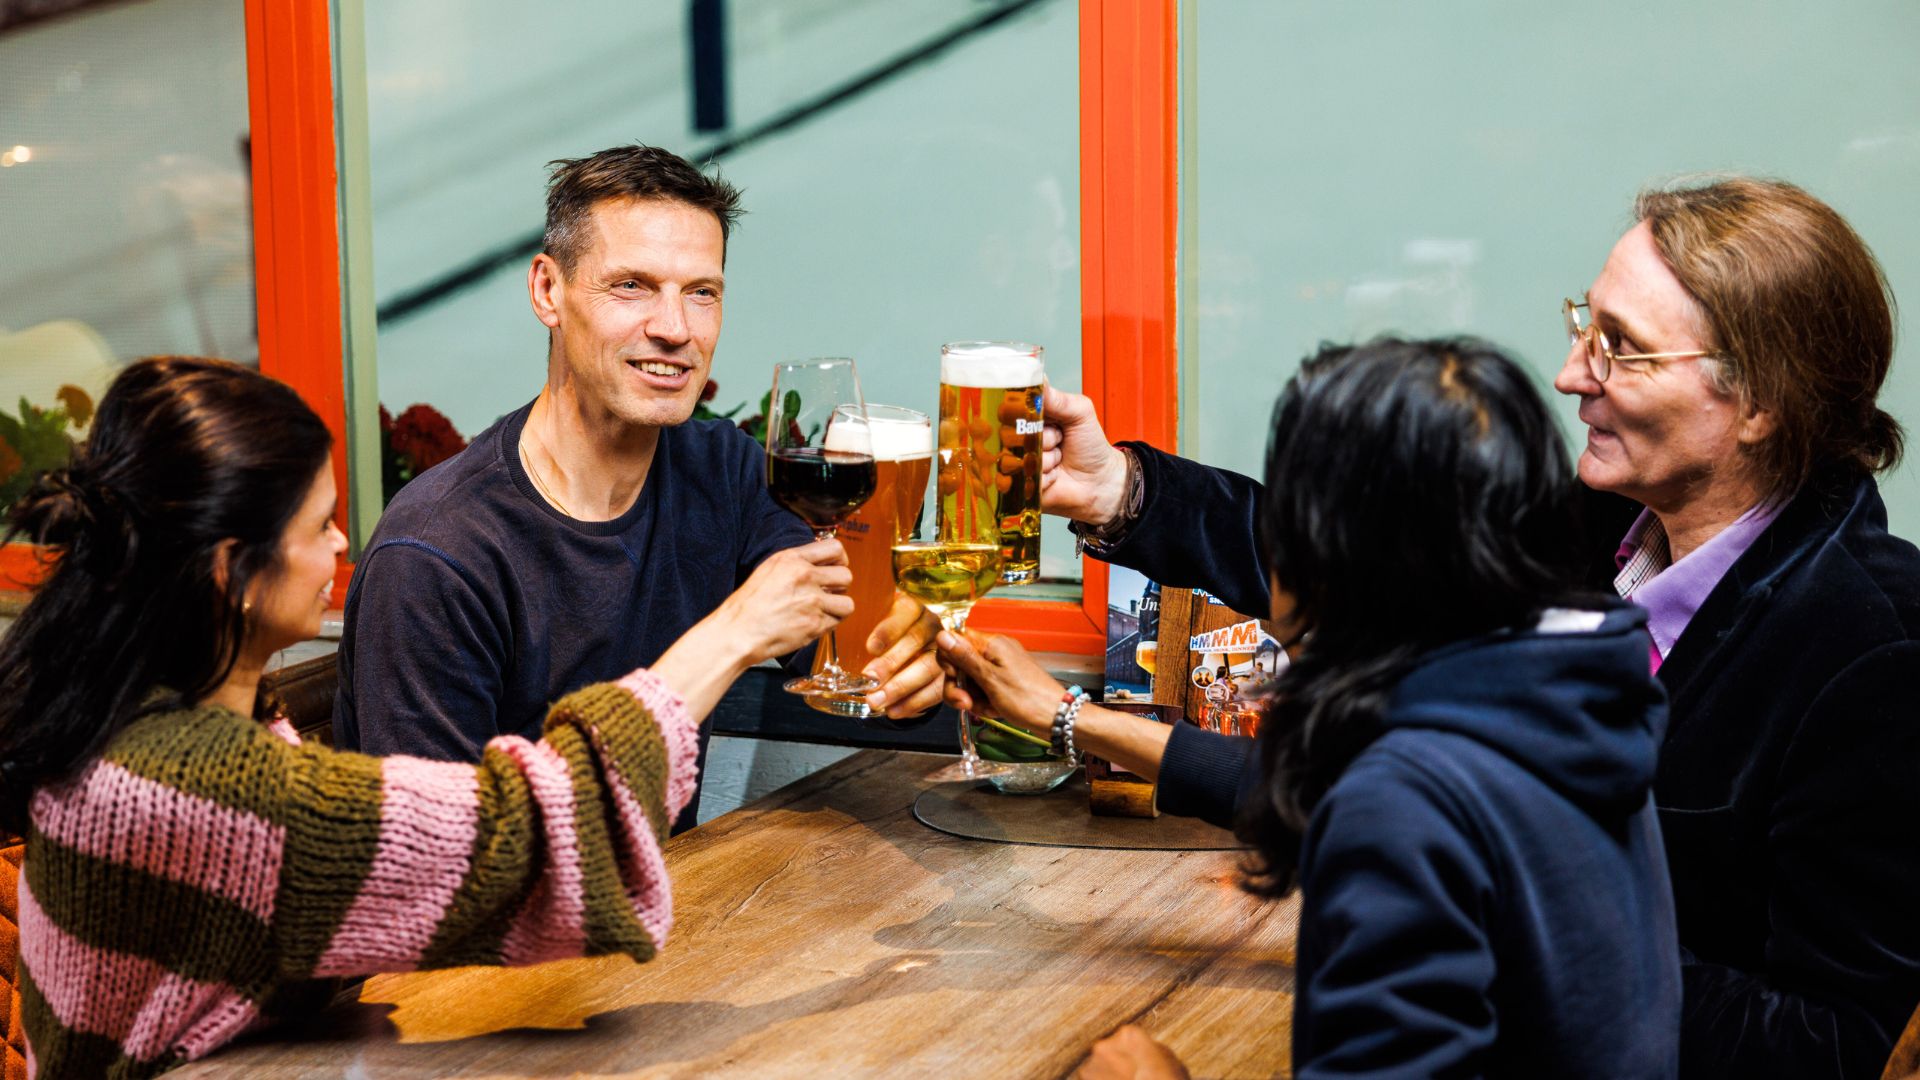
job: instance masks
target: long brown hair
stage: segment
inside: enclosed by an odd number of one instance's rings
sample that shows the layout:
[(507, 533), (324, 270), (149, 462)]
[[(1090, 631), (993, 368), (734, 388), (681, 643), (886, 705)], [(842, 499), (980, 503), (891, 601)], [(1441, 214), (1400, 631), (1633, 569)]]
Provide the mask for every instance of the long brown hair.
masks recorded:
[(1658, 249), (1706, 315), (1708, 344), (1728, 359), (1714, 369), (1719, 386), (1775, 414), (1776, 431), (1751, 451), (1751, 462), (1773, 501), (1789, 498), (1815, 473), (1837, 467), (1862, 477), (1896, 465), (1904, 444), (1901, 424), (1875, 404), (1893, 357), (1895, 302), (1882, 269), (1864, 242), (1836, 211), (1797, 186), (1778, 180), (1731, 177), (1640, 193), (1634, 213), (1649, 225)]

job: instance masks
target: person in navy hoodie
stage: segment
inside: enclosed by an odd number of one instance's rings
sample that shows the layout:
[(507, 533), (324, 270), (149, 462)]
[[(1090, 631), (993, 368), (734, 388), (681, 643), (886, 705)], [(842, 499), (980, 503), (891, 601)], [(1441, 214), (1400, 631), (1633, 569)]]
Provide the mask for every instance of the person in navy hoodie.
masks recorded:
[[(1649, 672), (1645, 614), (1582, 587), (1573, 475), (1551, 416), (1519, 367), (1493, 346), (1474, 340), (1380, 340), (1358, 347), (1327, 347), (1304, 363), (1277, 403), (1257, 519), (1267, 588), (1219, 593), (1235, 609), (1268, 611), (1296, 654), (1275, 687), (1256, 741), (1084, 706), (1073, 725), (1076, 746), (1160, 781), (1162, 809), (1235, 825), (1250, 851), (1244, 886), (1263, 896), (1302, 892), (1292, 1037), (1294, 1076), (1643, 1078), (1677, 1074), (1681, 988), (1674, 910), (1651, 788), (1666, 715), (1664, 695)], [(949, 685), (949, 700), (1051, 735), (1063, 690), (1010, 639), (941, 634), (941, 654), (974, 682), (971, 692)], [(1083, 1075), (1185, 1075), (1169, 1051), (1127, 1028), (1097, 1048)]]

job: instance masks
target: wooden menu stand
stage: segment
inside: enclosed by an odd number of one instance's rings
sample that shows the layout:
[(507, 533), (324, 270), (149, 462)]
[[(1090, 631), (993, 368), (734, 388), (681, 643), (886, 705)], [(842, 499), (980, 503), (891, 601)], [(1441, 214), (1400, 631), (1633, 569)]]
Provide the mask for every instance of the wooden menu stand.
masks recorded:
[[(1178, 723), (1185, 717), (1200, 717), (1206, 702), (1204, 689), (1194, 685), (1191, 674), (1195, 660), (1189, 648), (1191, 637), (1240, 623), (1250, 618), (1219, 604), (1212, 603), (1188, 588), (1163, 588), (1160, 595), (1159, 622), (1152, 703), (1106, 702), (1102, 707), (1157, 717), (1163, 722)], [(1110, 772), (1110, 767), (1096, 760), (1089, 762), (1090, 810), (1096, 815), (1130, 817), (1158, 817), (1157, 785), (1131, 774)]]
[(1090, 803), (1091, 813), (1100, 816), (1143, 818), (1157, 818), (1159, 814), (1157, 803), (1157, 784), (1137, 778), (1096, 777), (1089, 775)]
[[(1195, 718), (1202, 716), (1206, 701), (1204, 689), (1194, 685), (1191, 676), (1196, 660), (1188, 648), (1192, 637), (1234, 625), (1257, 617), (1236, 612), (1224, 605), (1210, 602), (1190, 589), (1163, 589), (1161, 595), (1160, 622), (1153, 701), (1178, 707), (1184, 717)], [(1262, 618), (1262, 627), (1270, 634), (1272, 627)]]

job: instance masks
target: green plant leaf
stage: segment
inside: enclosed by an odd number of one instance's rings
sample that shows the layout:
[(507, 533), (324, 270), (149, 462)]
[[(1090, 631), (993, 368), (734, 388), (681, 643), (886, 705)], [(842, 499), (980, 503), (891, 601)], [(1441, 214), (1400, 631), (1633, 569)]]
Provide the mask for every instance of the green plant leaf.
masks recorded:
[(0, 412), (0, 435), (20, 461), (17, 470), (0, 482), (0, 511), (8, 507), (21, 496), (41, 473), (64, 466), (70, 460), (74, 445), (67, 431), (71, 421), (64, 408), (44, 409), (34, 406), (23, 397), (19, 401), (18, 418)]
[(65, 410), (60, 408), (44, 409), (31, 405), (24, 397), (20, 401), (20, 420), (18, 438), (9, 440), (22, 459), (26, 470), (38, 472), (64, 465), (71, 456), (73, 444), (67, 433), (69, 421)]

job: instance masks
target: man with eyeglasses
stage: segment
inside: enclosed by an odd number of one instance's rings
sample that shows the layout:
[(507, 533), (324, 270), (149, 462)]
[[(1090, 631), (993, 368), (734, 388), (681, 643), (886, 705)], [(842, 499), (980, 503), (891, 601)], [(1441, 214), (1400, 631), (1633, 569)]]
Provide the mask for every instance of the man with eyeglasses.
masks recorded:
[[(1875, 475), (1893, 467), (1903, 450), (1901, 425), (1875, 404), (1893, 355), (1892, 295), (1873, 255), (1836, 211), (1789, 183), (1732, 178), (1641, 195), (1634, 226), (1616, 245), (1584, 298), (1562, 306), (1571, 345), (1554, 387), (1578, 398), (1585, 434), (1577, 471), (1592, 495), (1593, 580), (1648, 608), (1652, 664), (1672, 701), (1655, 787), (1674, 890), (1683, 965), (1682, 1076), (1876, 1078), (1920, 995), (1920, 623), (1920, 550), (1889, 533)], [(1042, 507), (1071, 519), (1092, 552), (1169, 585), (1195, 584), (1225, 595), (1264, 595), (1253, 516), (1259, 485), (1138, 444), (1108, 445), (1087, 398), (1049, 393)]]
[(1572, 347), (1554, 386), (1577, 397), (1588, 434), (1577, 465), (1583, 483), (1615, 500), (1595, 499), (1595, 522), (1628, 523), (1612, 557), (1613, 588), (1648, 609), (1653, 663), (1673, 702), (1657, 785), (1685, 959), (1684, 1075), (1875, 1077), (1920, 996), (1920, 941), (1910, 907), (1920, 895), (1920, 848), (1910, 831), (1920, 800), (1920, 552), (1886, 531), (1886, 511), (1872, 476), (1899, 461), (1901, 426), (1874, 403), (1892, 362), (1892, 295), (1872, 254), (1837, 212), (1792, 185), (1734, 178), (1698, 188), (1644, 193), (1636, 207), (1639, 223), (1618, 242), (1584, 300), (1564, 305)]

